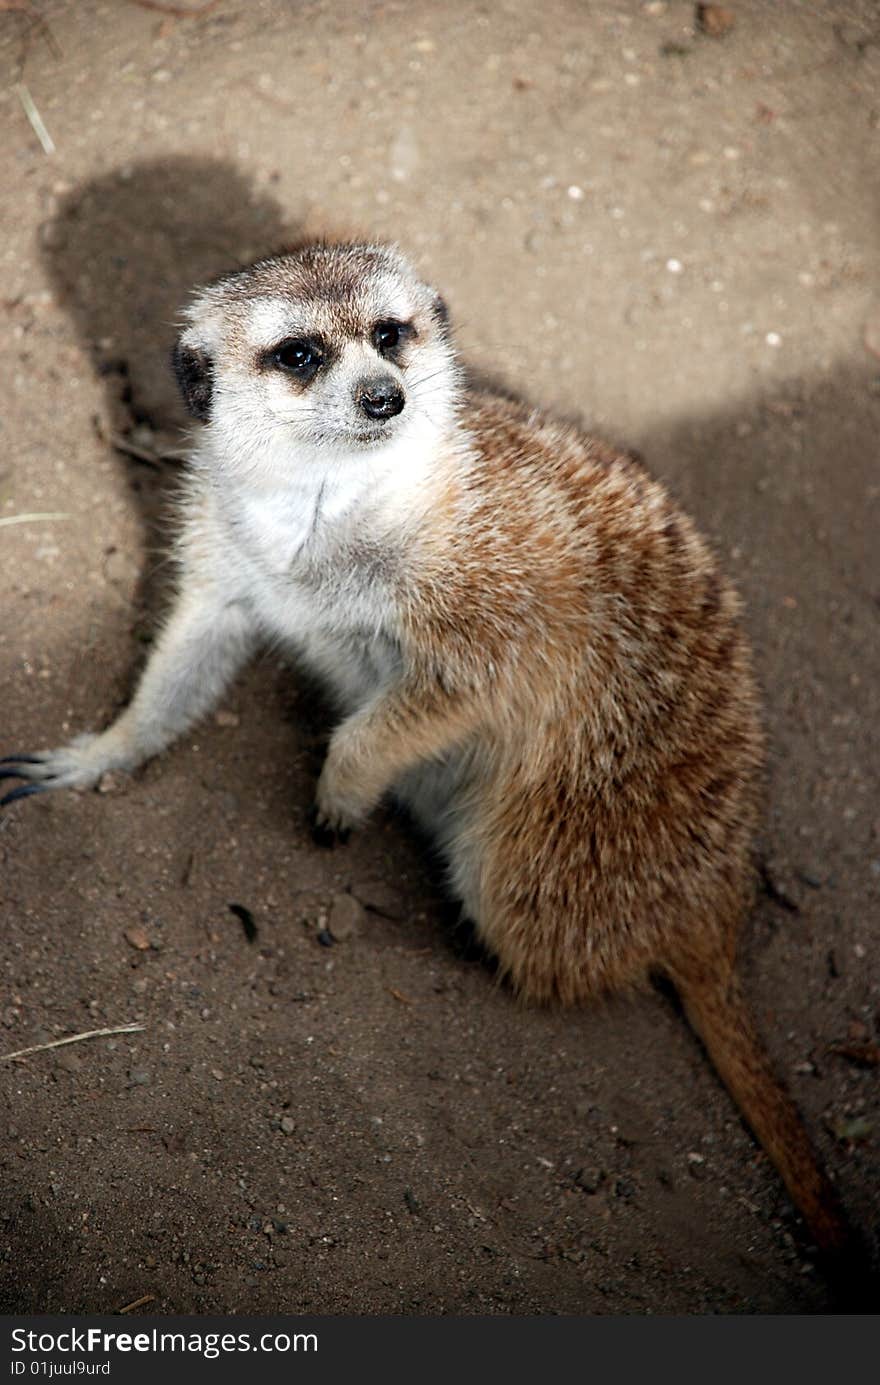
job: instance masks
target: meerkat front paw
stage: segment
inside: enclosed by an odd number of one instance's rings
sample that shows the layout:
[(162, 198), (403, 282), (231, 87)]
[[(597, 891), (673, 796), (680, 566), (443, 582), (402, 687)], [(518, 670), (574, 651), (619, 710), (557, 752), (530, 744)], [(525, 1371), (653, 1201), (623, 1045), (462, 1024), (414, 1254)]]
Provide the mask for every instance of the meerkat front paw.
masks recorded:
[(0, 779), (18, 779), (25, 781), (0, 799), (0, 807), (7, 806), (20, 799), (53, 789), (66, 787), (85, 788), (93, 786), (110, 769), (128, 767), (129, 757), (121, 751), (118, 738), (107, 733), (83, 733), (66, 746), (33, 754), (15, 754), (0, 759)]
[(313, 838), (318, 845), (330, 846), (347, 841), (352, 829), (360, 825), (367, 815), (368, 810), (354, 793), (344, 788), (344, 776), (340, 773), (331, 749), (326, 761), (317, 786), (315, 802), (311, 811), (310, 822)]
[(350, 835), (350, 829), (346, 827), (335, 827), (323, 816), (316, 802), (309, 811), (308, 820), (312, 839), (315, 845), (324, 848), (332, 848), (338, 845), (346, 845)]

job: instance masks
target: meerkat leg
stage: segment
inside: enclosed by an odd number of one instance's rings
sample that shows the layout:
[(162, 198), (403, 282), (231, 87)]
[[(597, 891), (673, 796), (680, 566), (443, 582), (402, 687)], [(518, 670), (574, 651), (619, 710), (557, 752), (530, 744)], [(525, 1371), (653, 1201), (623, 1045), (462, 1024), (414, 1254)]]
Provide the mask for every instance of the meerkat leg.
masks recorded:
[(386, 790), (402, 775), (420, 762), (438, 757), (465, 741), (477, 725), (478, 713), (473, 701), (418, 688), (402, 686), (382, 695), (341, 723), (332, 737), (317, 789), (313, 821), (319, 832), (343, 834), (363, 821)]
[(82, 734), (65, 746), (33, 755), (11, 756), (0, 762), (0, 778), (15, 778), (27, 781), (0, 800), (0, 807), (36, 792), (62, 787), (89, 787), (111, 768), (131, 770), (166, 747), (213, 706), (252, 650), (253, 636), (242, 607), (222, 598), (218, 590), (191, 587), (181, 596), (157, 642), (131, 704), (105, 732)]

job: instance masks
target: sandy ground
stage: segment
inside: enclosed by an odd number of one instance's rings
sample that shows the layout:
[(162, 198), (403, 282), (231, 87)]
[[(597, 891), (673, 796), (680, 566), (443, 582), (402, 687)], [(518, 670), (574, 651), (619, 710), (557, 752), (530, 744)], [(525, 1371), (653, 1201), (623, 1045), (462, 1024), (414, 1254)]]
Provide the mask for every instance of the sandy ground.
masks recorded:
[[(467, 360), (639, 452), (701, 522), (745, 596), (765, 695), (771, 748), (762, 894), (743, 944), (745, 977), (764, 1034), (856, 1221), (870, 1233), (880, 1213), (878, 1066), (880, 825), (877, 776), (880, 438), (880, 22), (874, 3), (730, 2), (735, 24), (719, 37), (696, 31), (690, 3), (222, 1), (192, 19), (133, 3), (44, 3), (0, 15), (2, 283), (0, 690), (3, 750), (31, 750), (105, 722), (124, 700), (162, 604), (162, 503), (178, 468), (182, 419), (166, 363), (176, 311), (191, 286), (309, 229), (398, 239), (446, 294)], [(112, 1311), (145, 1295), (158, 1312), (646, 1313), (821, 1312), (827, 1299), (780, 1186), (669, 1000), (659, 995), (570, 1015), (520, 1009), (451, 927), (436, 877), (403, 823), (384, 813), (342, 852), (318, 853), (305, 827), (327, 721), (294, 672), (268, 654), (228, 696), (218, 716), (132, 780), (18, 804), (0, 819), (3, 945), (0, 1052), (99, 1027), (139, 1023), (144, 1029), (0, 1064), (0, 1307), (7, 1312)], [(24, 112), (23, 81), (55, 146), (46, 154)], [(252, 911), (253, 941), (229, 904)]]

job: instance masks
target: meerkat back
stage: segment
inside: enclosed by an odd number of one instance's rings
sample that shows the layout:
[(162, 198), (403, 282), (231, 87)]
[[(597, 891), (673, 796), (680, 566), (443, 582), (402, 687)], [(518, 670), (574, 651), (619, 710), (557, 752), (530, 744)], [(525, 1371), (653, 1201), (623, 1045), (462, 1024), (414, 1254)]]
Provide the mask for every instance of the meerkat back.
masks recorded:
[(472, 618), (482, 655), (492, 666), (492, 707), (479, 748), (469, 750), (473, 778), (462, 785), (460, 812), (447, 834), (453, 880), (486, 943), (517, 990), (529, 999), (575, 1003), (665, 977), (675, 984), (688, 1017), (750, 1125), (773, 1159), (818, 1246), (836, 1256), (849, 1238), (836, 1191), (819, 1166), (799, 1117), (776, 1080), (743, 1001), (735, 968), (736, 941), (753, 894), (752, 852), (764, 748), (750, 650), (740, 622), (740, 602), (689, 519), (634, 459), (505, 399), (477, 395), (466, 414), (478, 455), (468, 483), (467, 520), (454, 527), (456, 552), (444, 598), (462, 614), (477, 591)]

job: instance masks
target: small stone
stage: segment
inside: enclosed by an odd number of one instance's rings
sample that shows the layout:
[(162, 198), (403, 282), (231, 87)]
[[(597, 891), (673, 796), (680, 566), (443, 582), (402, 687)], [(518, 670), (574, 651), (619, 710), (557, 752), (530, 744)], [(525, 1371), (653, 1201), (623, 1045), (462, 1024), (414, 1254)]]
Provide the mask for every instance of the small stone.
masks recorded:
[(721, 38), (728, 34), (735, 26), (736, 18), (732, 10), (716, 4), (700, 3), (696, 7), (696, 13), (697, 25), (701, 32), (712, 38)]
[(283, 1116), (279, 1122), (279, 1127), (282, 1133), (288, 1136), (292, 1135), (295, 1130), (295, 1121), (289, 1116)]
[(337, 893), (332, 899), (328, 920), (329, 931), (337, 941), (345, 941), (357, 935), (361, 930), (364, 920), (364, 910), (358, 899), (347, 893)]
[(102, 794), (115, 792), (123, 785), (125, 777), (117, 771), (107, 771), (101, 777), (97, 785), (97, 791)]
[(828, 883), (828, 877), (824, 875), (818, 870), (811, 867), (809, 868), (798, 868), (795, 872), (799, 880), (811, 889), (819, 889)]
[(218, 727), (227, 728), (234, 728), (239, 726), (240, 722), (240, 718), (238, 714), (229, 710), (219, 709), (214, 716), (214, 722)]
[(144, 1086), (150, 1084), (150, 1074), (146, 1069), (134, 1068), (129, 1070), (128, 1076), (131, 1084), (135, 1086)]
[(138, 926), (134, 926), (124, 931), (124, 936), (129, 945), (139, 951), (146, 951), (150, 949), (151, 945), (151, 941), (148, 935), (144, 929)]
[(575, 1176), (575, 1184), (584, 1192), (591, 1195), (597, 1192), (605, 1176), (601, 1169), (593, 1167), (588, 1167), (580, 1170)]

